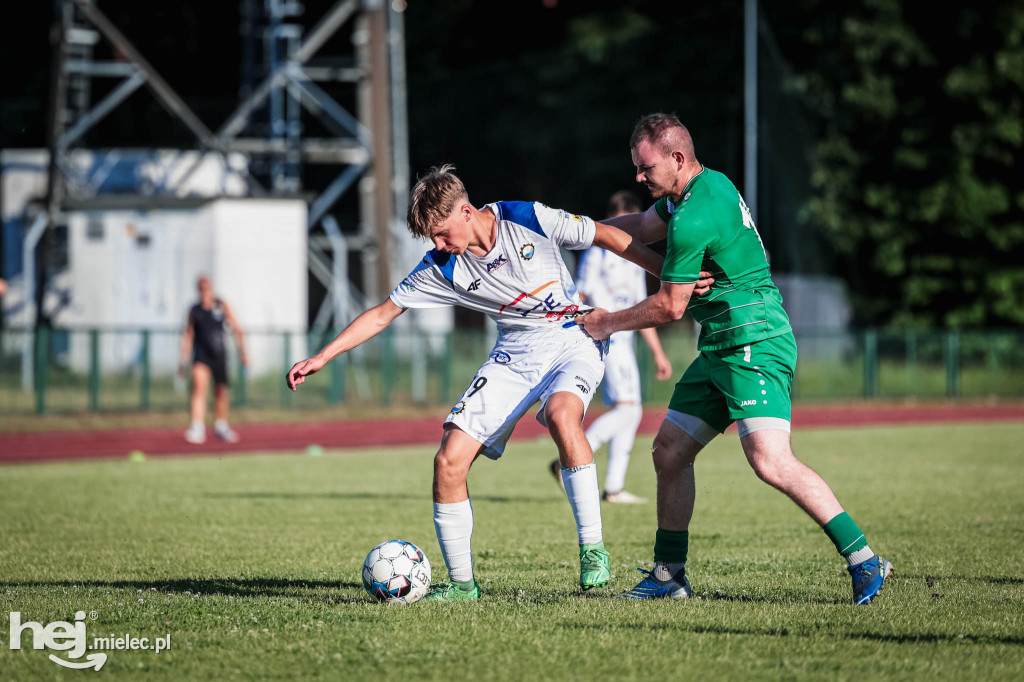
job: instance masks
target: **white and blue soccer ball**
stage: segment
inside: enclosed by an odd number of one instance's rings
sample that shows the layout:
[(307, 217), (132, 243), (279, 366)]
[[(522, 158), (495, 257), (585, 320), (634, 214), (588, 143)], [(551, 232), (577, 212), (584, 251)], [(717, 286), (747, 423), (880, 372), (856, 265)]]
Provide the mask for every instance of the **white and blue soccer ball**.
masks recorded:
[(424, 552), (412, 543), (397, 539), (383, 542), (372, 549), (365, 559), (362, 570), (362, 578), (363, 584), (368, 593), (380, 601), (409, 604), (419, 600), (428, 592), (431, 582), (431, 566)]

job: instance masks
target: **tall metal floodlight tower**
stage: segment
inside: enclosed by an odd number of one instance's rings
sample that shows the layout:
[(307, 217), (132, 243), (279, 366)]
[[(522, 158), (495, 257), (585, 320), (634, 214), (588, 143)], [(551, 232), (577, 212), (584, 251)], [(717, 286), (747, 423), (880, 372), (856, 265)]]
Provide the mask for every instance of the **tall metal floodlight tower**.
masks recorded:
[[(378, 0), (340, 0), (307, 32), (302, 25), (307, 7), (299, 0), (242, 0), (243, 57), (243, 103), (218, 132), (218, 137), (233, 149), (243, 149), (250, 155), (252, 171), (276, 192), (308, 193), (312, 189), (309, 217), (310, 238), (309, 261), (311, 273), (326, 287), (328, 295), (312, 323), (316, 331), (346, 323), (365, 302), (384, 296), (391, 286), (392, 243), (398, 217), (404, 214), (408, 182), (405, 111), (403, 3)], [(358, 191), (359, 221), (356, 230), (343, 230), (332, 212), (346, 193)], [(310, 185), (308, 170), (315, 165), (340, 171), (326, 186)], [(348, 268), (349, 252), (358, 253), (363, 275), (357, 285), (349, 281)], [(328, 45), (337, 48), (333, 35), (350, 35), (350, 53), (328, 54)], [(345, 106), (353, 101), (354, 116)]]

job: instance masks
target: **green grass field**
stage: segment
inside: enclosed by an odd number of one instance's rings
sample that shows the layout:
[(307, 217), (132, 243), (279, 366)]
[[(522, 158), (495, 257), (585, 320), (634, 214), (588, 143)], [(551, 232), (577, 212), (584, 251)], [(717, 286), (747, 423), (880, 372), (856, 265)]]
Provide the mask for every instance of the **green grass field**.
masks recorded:
[[(260, 455), (8, 466), (0, 474), (0, 612), (21, 611), (23, 621), (72, 621), (75, 611), (95, 612), (96, 621), (87, 620), (88, 636), (172, 637), (169, 651), (111, 651), (101, 672), (65, 670), (31, 647), (31, 632), (25, 632), (22, 651), (9, 650), (8, 627), (0, 624), (0, 676), (4, 679), (232, 679), (454, 680), (847, 679), (1022, 679), (1024, 672), (1024, 424), (803, 431), (794, 436), (798, 454), (825, 476), (878, 551), (895, 563), (896, 575), (880, 598), (867, 608), (851, 606), (849, 577), (826, 537), (790, 501), (758, 481), (745, 464), (734, 434), (717, 439), (697, 461), (698, 506), (691, 532), (689, 572), (698, 600), (634, 604), (612, 598), (637, 580), (636, 566), (649, 567), (655, 525), (654, 506), (603, 506), (605, 534), (613, 565), (613, 587), (585, 596), (579, 593), (575, 529), (568, 505), (546, 471), (553, 449), (544, 441), (514, 443), (500, 462), (478, 461), (470, 478), (476, 517), (474, 554), (485, 597), (478, 603), (389, 606), (371, 602), (358, 575), (364, 555), (379, 541), (398, 536), (421, 545), (433, 563), (435, 582), (446, 577), (431, 522), (431, 447), (334, 453), (322, 457)], [(650, 438), (640, 438), (629, 474), (630, 489), (653, 497), (655, 480), (646, 453)]]

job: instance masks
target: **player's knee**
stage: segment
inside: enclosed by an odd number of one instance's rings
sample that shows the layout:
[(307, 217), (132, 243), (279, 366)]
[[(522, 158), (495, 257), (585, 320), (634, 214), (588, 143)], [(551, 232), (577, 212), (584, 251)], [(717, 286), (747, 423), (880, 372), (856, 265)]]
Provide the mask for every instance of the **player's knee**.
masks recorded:
[(582, 428), (582, 416), (579, 410), (570, 405), (562, 402), (546, 406), (545, 418), (550, 430), (551, 428), (563, 433), (574, 428)]
[(641, 405), (636, 403), (618, 403), (614, 410), (621, 415), (621, 422), (624, 429), (628, 429), (635, 432), (641, 423), (643, 416), (643, 409)]
[(655, 470), (659, 473), (669, 473), (682, 470), (693, 465), (697, 452), (687, 453), (679, 442), (659, 432), (653, 442), (652, 454)]
[(791, 468), (789, 458), (778, 454), (761, 452), (756, 452), (749, 458), (752, 468), (759, 479), (775, 488), (785, 488), (790, 476)]
[(434, 466), (435, 476), (439, 479), (447, 479), (454, 476), (457, 469), (455, 460), (447, 450), (441, 449), (436, 454), (434, 460)]

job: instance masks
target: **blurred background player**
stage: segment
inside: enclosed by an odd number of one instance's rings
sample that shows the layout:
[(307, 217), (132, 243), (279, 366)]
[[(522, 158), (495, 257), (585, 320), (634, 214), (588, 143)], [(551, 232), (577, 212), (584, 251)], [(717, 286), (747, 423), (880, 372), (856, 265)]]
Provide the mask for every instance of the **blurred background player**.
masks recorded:
[[(621, 331), (610, 336), (602, 389), (604, 403), (613, 407), (593, 423), (585, 434), (593, 452), (608, 442), (608, 461), (601, 499), (613, 503), (643, 503), (647, 500), (625, 490), (625, 479), (635, 438), (643, 415), (640, 376), (633, 344), (633, 331)], [(591, 247), (582, 254), (577, 271), (576, 281), (581, 299), (590, 305), (615, 312), (630, 307), (647, 298), (646, 276), (641, 268), (598, 247)], [(654, 357), (657, 380), (672, 378), (672, 365), (664, 352), (655, 328), (638, 330)], [(614, 217), (640, 212), (642, 208), (640, 197), (631, 191), (618, 191), (610, 197), (606, 215)], [(557, 459), (550, 463), (551, 471), (561, 486), (561, 468)]]
[(496, 323), (499, 334), (491, 353), (445, 421), (441, 443), (434, 460), (433, 500), (435, 529), (451, 582), (433, 589), (424, 599), (448, 601), (478, 599), (481, 591), (474, 575), (471, 547), (474, 518), (467, 483), (470, 468), (479, 455), (499, 459), (518, 420), (538, 401), (542, 405), (537, 417), (558, 447), (564, 483), (577, 527), (580, 562), (580, 585), (583, 590), (604, 586), (610, 579), (609, 555), (604, 546), (598, 481), (593, 455), (582, 428), (583, 417), (604, 372), (605, 342), (595, 342), (573, 322), (582, 305), (559, 249), (584, 250), (597, 243), (658, 273), (663, 258), (615, 228), (534, 202), (495, 202), (477, 210), (450, 164), (433, 169), (413, 188), (408, 211), (408, 228), (416, 235), (431, 239), (435, 246), (382, 303), (361, 314), (318, 354), (293, 366), (286, 377), (291, 390), (334, 358), (380, 333), (408, 308), (437, 308), (458, 305), (485, 313)]
[(212, 376), (215, 386), (215, 415), (214, 432), (217, 437), (229, 442), (237, 442), (240, 436), (228, 425), (229, 397), (226, 349), (224, 341), (224, 325), (230, 327), (235, 337), (242, 364), (249, 365), (243, 332), (227, 303), (215, 296), (210, 278), (202, 274), (197, 281), (199, 300), (189, 311), (181, 339), (180, 350), (180, 374), (186, 374), (190, 357), (192, 388), (190, 407), (191, 424), (185, 435), (186, 441), (196, 444), (206, 442), (205, 413), (208, 388)]

